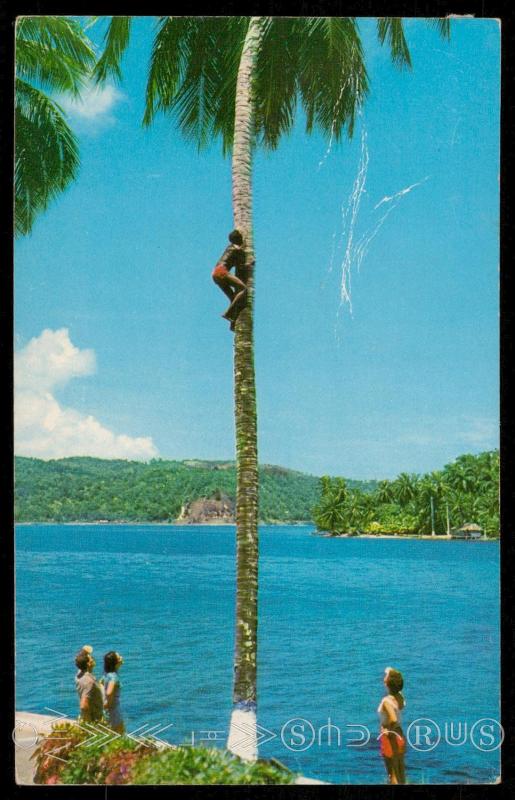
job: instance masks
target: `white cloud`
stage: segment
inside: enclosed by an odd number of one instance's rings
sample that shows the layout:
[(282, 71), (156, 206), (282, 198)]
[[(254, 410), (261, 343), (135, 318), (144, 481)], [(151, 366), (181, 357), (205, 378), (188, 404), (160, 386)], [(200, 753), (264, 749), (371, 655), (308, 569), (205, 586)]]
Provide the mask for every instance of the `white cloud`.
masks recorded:
[(59, 103), (67, 113), (77, 118), (92, 122), (113, 122), (114, 118), (110, 113), (114, 107), (125, 95), (112, 85), (107, 85), (103, 87), (92, 85), (87, 85), (81, 93), (80, 98), (76, 99), (66, 96), (58, 98)]
[(67, 328), (57, 330), (45, 330), (15, 354), (15, 450), (16, 454), (44, 458), (58, 458), (75, 455), (83, 455), (110, 458), (148, 459), (157, 455), (157, 449), (150, 437), (132, 437), (112, 432), (91, 415), (86, 415), (74, 409), (61, 406), (53, 394), (53, 390), (64, 385), (75, 377), (90, 375), (96, 371), (95, 353), (91, 350), (81, 350), (72, 344)]
[(20, 351), (15, 355), (15, 384), (17, 389), (23, 390), (36, 388), (38, 392), (44, 392), (56, 386), (66, 384), (71, 378), (94, 373), (96, 369), (95, 355), (92, 350), (80, 350), (71, 343), (67, 328), (54, 331), (47, 329), (42, 332), (39, 337), (33, 339)]
[(415, 445), (420, 447), (453, 445), (459, 448), (465, 448), (469, 447), (486, 449), (498, 447), (499, 431), (499, 424), (494, 418), (486, 417), (478, 417), (465, 414), (455, 418), (448, 418), (420, 419), (418, 430), (405, 433), (399, 440), (404, 443)]
[(491, 418), (477, 417), (465, 417), (464, 420), (466, 426), (461, 432), (460, 437), (463, 441), (475, 446), (498, 446), (499, 432), (499, 423), (495, 420)]

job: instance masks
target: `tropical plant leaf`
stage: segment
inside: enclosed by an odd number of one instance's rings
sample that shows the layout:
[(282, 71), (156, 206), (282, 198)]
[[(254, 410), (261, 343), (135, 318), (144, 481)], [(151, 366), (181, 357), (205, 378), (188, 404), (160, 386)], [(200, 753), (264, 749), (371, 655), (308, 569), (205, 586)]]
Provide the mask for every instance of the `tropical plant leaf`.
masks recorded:
[(158, 111), (166, 111), (170, 108), (179, 85), (183, 66), (182, 64), (181, 41), (185, 37), (189, 22), (188, 18), (180, 18), (162, 17), (159, 22), (155, 36), (150, 61), (146, 91), (146, 103), (143, 123), (146, 127), (151, 124)]
[(248, 28), (249, 21), (248, 17), (232, 17), (225, 20), (223, 36), (225, 44), (220, 47), (218, 53), (219, 72), (221, 76), (217, 106), (214, 118), (213, 130), (216, 135), (220, 134), (222, 138), (222, 146), (224, 155), (228, 154), (233, 148), (237, 77), (239, 65), (246, 33)]
[(120, 81), (122, 76), (121, 71), (121, 59), (129, 43), (132, 17), (128, 16), (117, 16), (112, 18), (104, 39), (104, 50), (93, 71), (93, 78), (98, 83), (105, 81), (108, 77), (112, 77), (116, 81)]
[(449, 18), (431, 18), (427, 20), (429, 24), (436, 28), (440, 32), (441, 36), (447, 39), (450, 39), (451, 26), (451, 22)]
[(368, 91), (368, 80), (360, 37), (355, 20), (351, 18), (308, 18), (298, 20), (299, 32), (299, 82), (303, 105), (306, 113), (306, 128), (309, 133), (316, 125), (326, 134), (332, 134), (337, 141), (346, 127), (349, 136), (353, 133), (355, 116)]
[(254, 99), (255, 125), (256, 131), (266, 146), (272, 149), (277, 147), (281, 136), (288, 133), (293, 127), (298, 89), (298, 56), (299, 42), (297, 41), (298, 25), (296, 19), (267, 17), (264, 21), (261, 45), (258, 53), (253, 85)]
[[(305, 110), (307, 133), (316, 127), (339, 141), (345, 129), (350, 137), (354, 131), (355, 117), (368, 92), (368, 79), (358, 27), (354, 18), (332, 17), (263, 17), (261, 36), (253, 80), (254, 114), (254, 143), (273, 149), (278, 146), (281, 136), (292, 130), (299, 97)], [(249, 17), (160, 17), (152, 51), (147, 86), (144, 125), (150, 125), (158, 112), (172, 114), (183, 134), (202, 148), (215, 138), (221, 135), (224, 155), (232, 148), (237, 73)], [(379, 40), (389, 44), (393, 60), (398, 66), (411, 66), (411, 61), (401, 18), (386, 17), (378, 20)], [(121, 38), (117, 53), (126, 47), (126, 30), (119, 35), (109, 31), (107, 42), (115, 42)], [(432, 20), (444, 36), (449, 34), (448, 20)], [(119, 69), (119, 58), (115, 53), (112, 69)], [(116, 17), (110, 25), (122, 25)]]
[(51, 201), (65, 189), (76, 176), (79, 165), (78, 148), (76, 138), (66, 122), (62, 109), (42, 92), (21, 79), (16, 78), (15, 116), (16, 143), (15, 156), (15, 215), (16, 233), (21, 234), (29, 234), (32, 228), (37, 214), (45, 209)]
[(378, 18), (377, 24), (378, 36), (382, 45), (386, 40), (390, 47), (391, 55), (393, 62), (399, 67), (411, 67), (411, 58), (404, 32), (403, 19), (395, 17)]
[(85, 84), (95, 60), (94, 48), (77, 20), (59, 16), (25, 16), (17, 19), (16, 32), (15, 147), (15, 225), (17, 235), (30, 233), (37, 215), (47, 207), (50, 201), (66, 188), (77, 173), (79, 162), (77, 142), (65, 119), (64, 113), (58, 104), (44, 93), (44, 89), (77, 97)]
[(197, 142), (199, 148), (205, 147), (210, 142), (217, 101), (220, 77), (217, 65), (217, 53), (216, 42), (220, 29), (220, 21), (214, 18), (190, 19), (186, 34), (181, 40), (182, 73), (180, 83), (169, 107), (173, 110), (180, 129), (186, 138)]
[(197, 142), (199, 148), (206, 147), (214, 137), (221, 133), (226, 151), (232, 142), (237, 68), (244, 36), (244, 22), (243, 18), (189, 17), (161, 18), (152, 51), (147, 88), (144, 124), (149, 126), (158, 111), (173, 114), (184, 136)]
[(38, 44), (45, 49), (60, 54), (64, 57), (72, 60), (86, 72), (87, 72), (94, 62), (95, 56), (91, 43), (84, 34), (78, 21), (66, 17), (49, 15), (47, 16), (27, 16), (18, 18), (16, 24), (16, 40), (17, 50), (21, 42), (28, 41)]
[[(19, 77), (27, 81), (38, 84), (44, 88), (61, 93), (70, 93), (73, 97), (78, 97), (86, 82), (86, 74), (83, 64), (77, 61), (70, 55), (59, 53), (57, 49), (48, 47), (38, 42), (22, 39), (16, 43), (16, 72)], [(90, 66), (94, 60), (94, 55), (91, 50)]]

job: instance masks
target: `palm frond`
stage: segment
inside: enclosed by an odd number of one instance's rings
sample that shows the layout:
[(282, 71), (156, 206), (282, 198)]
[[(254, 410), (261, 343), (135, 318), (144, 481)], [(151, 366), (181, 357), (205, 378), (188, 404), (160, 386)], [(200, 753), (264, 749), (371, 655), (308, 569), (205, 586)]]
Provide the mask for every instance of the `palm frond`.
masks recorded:
[(253, 88), (254, 95), (255, 125), (257, 135), (261, 137), (264, 145), (272, 149), (277, 148), (281, 135), (290, 132), (294, 122), (298, 85), (297, 81), (298, 71), (298, 57), (299, 43), (297, 39), (298, 26), (296, 20), (291, 18), (269, 17), (264, 21), (261, 45), (258, 53)]
[(18, 48), (22, 42), (32, 42), (38, 44), (43, 48), (49, 51), (53, 51), (71, 60), (85, 71), (89, 70), (95, 59), (95, 55), (91, 43), (85, 35), (78, 21), (65, 17), (48, 15), (48, 16), (34, 16), (18, 17), (16, 24), (16, 43)]
[(168, 111), (171, 107), (185, 68), (185, 55), (183, 41), (186, 37), (191, 23), (190, 17), (162, 17), (159, 22), (153, 45), (150, 61), (146, 91), (146, 102), (143, 123), (146, 126), (150, 125), (158, 111)]
[(391, 55), (393, 62), (399, 67), (411, 67), (411, 58), (404, 32), (403, 19), (395, 17), (385, 17), (377, 19), (377, 27), (379, 40), (382, 45), (386, 40), (390, 47)]
[[(61, 93), (69, 93), (73, 96), (77, 97), (84, 86), (86, 73), (83, 66), (70, 56), (59, 52), (57, 49), (46, 47), (38, 42), (27, 40), (19, 40), (16, 45), (16, 73), (20, 78), (37, 84), (47, 89)], [(92, 53), (92, 63), (94, 57)]]
[(76, 175), (79, 164), (77, 141), (66, 121), (62, 109), (41, 90), (45, 88), (77, 97), (96, 59), (93, 47), (78, 21), (64, 16), (20, 16), (16, 24), (15, 165), (15, 222), (17, 235), (30, 233), (36, 217), (60, 193), (66, 188)]
[(368, 80), (361, 42), (355, 20), (351, 18), (304, 18), (296, 20), (298, 27), (298, 62), (299, 86), (306, 115), (306, 125), (308, 133), (317, 125), (325, 134), (332, 134), (338, 141), (344, 129), (352, 136), (356, 114), (368, 91)]
[(195, 26), (191, 26), (187, 36), (183, 41), (184, 47), (183, 53), (185, 67), (181, 84), (173, 102), (174, 112), (181, 131), (186, 138), (197, 142), (199, 148), (203, 148), (208, 144), (212, 130), (218, 102), (218, 89), (221, 77), (219, 73), (216, 55), (218, 47), (222, 44), (223, 36), (221, 36), (222, 23), (220, 19), (213, 18), (201, 20), (197, 18)]
[(214, 135), (222, 135), (222, 148), (224, 156), (230, 153), (233, 144), (237, 78), (239, 65), (246, 33), (248, 28), (249, 17), (231, 17), (224, 21), (223, 39), (226, 45), (218, 48), (217, 55), (218, 71), (220, 76), (218, 101), (214, 116), (213, 129)]
[[(228, 87), (232, 85), (232, 108), (234, 109), (235, 78), (238, 64), (233, 68), (234, 51), (238, 49), (238, 42), (241, 37), (241, 18), (183, 17), (179, 18), (165, 18), (160, 21), (152, 53), (147, 88), (144, 124), (149, 126), (157, 112), (173, 113), (181, 131), (186, 138), (196, 141), (199, 148), (205, 147), (216, 135), (222, 133), (225, 148), (232, 134), (228, 130), (234, 123), (234, 119), (224, 107), (229, 95)], [(230, 49), (232, 58), (225, 57)]]
[[(263, 19), (263, 28), (253, 81), (255, 141), (271, 148), (276, 148), (282, 135), (289, 132), (293, 125), (297, 101), (301, 97), (306, 112), (308, 132), (315, 126), (339, 139), (345, 126), (351, 136), (356, 113), (368, 90), (368, 82), (359, 34), (354, 20), (341, 18), (272, 18)], [(143, 124), (149, 126), (158, 113), (172, 114), (186, 138), (196, 141), (200, 149), (221, 134), (224, 154), (232, 148), (237, 72), (249, 19), (242, 17), (162, 17), (159, 21), (152, 51), (146, 94), (146, 104)]]
[(115, 81), (120, 81), (122, 76), (120, 66), (122, 57), (129, 43), (132, 17), (128, 16), (118, 16), (112, 18), (104, 39), (104, 50), (93, 71), (93, 78), (98, 83), (104, 82), (107, 78), (112, 77)]
[(88, 21), (84, 26), (84, 30), (88, 30), (90, 28), (95, 26), (101, 18), (100, 16), (91, 15), (88, 17)]
[(437, 29), (443, 38), (450, 39), (451, 26), (450, 25), (450, 18), (431, 18), (426, 21), (430, 22), (428, 23)]
[(51, 201), (64, 190), (75, 177), (79, 166), (78, 148), (76, 138), (66, 122), (62, 109), (42, 92), (21, 79), (16, 78), (15, 110), (15, 222), (17, 235), (30, 233), (37, 215), (46, 208)]

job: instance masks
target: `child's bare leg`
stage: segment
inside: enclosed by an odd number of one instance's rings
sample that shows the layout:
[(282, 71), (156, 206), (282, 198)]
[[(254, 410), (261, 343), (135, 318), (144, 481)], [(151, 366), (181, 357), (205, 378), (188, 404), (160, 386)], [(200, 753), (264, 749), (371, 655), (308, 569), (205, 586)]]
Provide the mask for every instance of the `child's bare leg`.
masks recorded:
[(246, 285), (241, 279), (236, 276), (229, 273), (226, 277), (227, 282), (230, 284), (235, 292), (246, 289)]
[(246, 285), (237, 277), (229, 273), (219, 280), (215, 278), (215, 282), (219, 286), (230, 301), (230, 304), (226, 311), (221, 315), (224, 318), (231, 320), (235, 312), (238, 313), (244, 305), (241, 302), (246, 294)]
[[(235, 298), (235, 291), (231, 287), (226, 284), (225, 285), (219, 284), (222, 290), (230, 302), (229, 308), (231, 308), (233, 302)], [(227, 318), (227, 311), (220, 315), (224, 318)]]
[(244, 301), (246, 298), (246, 289), (243, 289), (235, 295), (229, 307), (223, 316), (227, 319), (236, 319), (239, 313), (244, 306)]
[(226, 285), (219, 284), (220, 287), (224, 293), (231, 303), (234, 299), (235, 295), (235, 292), (230, 286)]
[[(226, 286), (228, 290), (233, 292), (231, 299), (231, 303), (225, 314), (221, 315), (227, 319), (230, 319), (234, 308), (238, 302), (242, 299), (242, 295), (248, 290), (245, 284), (235, 275), (228, 274), (226, 278)], [(225, 293), (229, 296), (227, 290)]]

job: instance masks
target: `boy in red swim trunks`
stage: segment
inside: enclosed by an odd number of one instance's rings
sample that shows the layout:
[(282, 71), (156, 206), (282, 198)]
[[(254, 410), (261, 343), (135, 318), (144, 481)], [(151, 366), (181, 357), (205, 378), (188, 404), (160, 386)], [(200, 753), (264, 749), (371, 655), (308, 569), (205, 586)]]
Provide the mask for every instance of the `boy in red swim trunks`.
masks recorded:
[[(243, 237), (239, 230), (235, 229), (228, 236), (230, 243), (224, 251), (212, 273), (212, 277), (217, 286), (219, 286), (230, 301), (230, 305), (221, 317), (230, 320), (230, 329), (234, 330), (236, 320), (241, 310), (245, 307), (247, 295), (247, 286), (239, 275), (245, 274), (245, 267), (246, 255), (243, 246)], [(235, 266), (235, 276), (229, 271)]]

